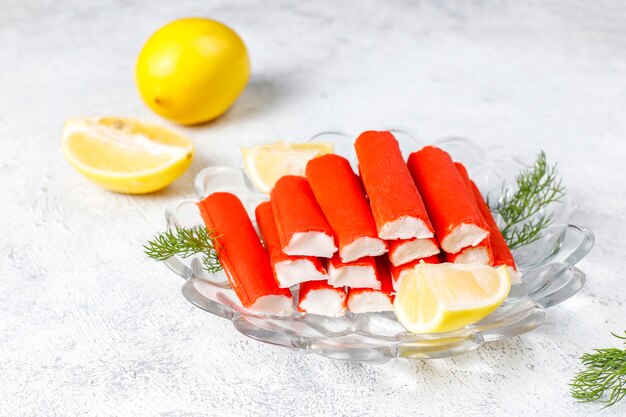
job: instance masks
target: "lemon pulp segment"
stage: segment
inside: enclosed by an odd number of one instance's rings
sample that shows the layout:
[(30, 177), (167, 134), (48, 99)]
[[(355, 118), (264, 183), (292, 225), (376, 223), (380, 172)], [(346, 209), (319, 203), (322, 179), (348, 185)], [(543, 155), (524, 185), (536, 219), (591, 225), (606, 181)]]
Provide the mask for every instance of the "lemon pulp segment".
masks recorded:
[(286, 175), (303, 175), (308, 161), (316, 157), (333, 152), (333, 145), (326, 143), (296, 143), (276, 142), (276, 143), (261, 145), (242, 149), (243, 158), (247, 174), (256, 187), (262, 192), (269, 193), (278, 179)]
[(194, 147), (189, 140), (162, 127), (130, 119), (109, 117), (105, 118), (87, 117), (70, 119), (66, 122), (62, 142), (62, 147), (64, 154), (73, 167), (87, 178), (109, 190), (126, 193), (145, 193), (158, 190), (170, 184), (188, 168), (193, 159)]
[(410, 331), (416, 333), (435, 333), (455, 330), (476, 322), (488, 315), (500, 306), (510, 292), (511, 282), (506, 267), (495, 268), (482, 265), (468, 265), (445, 263), (443, 264), (420, 264), (407, 273), (394, 299), (394, 308), (399, 321)]

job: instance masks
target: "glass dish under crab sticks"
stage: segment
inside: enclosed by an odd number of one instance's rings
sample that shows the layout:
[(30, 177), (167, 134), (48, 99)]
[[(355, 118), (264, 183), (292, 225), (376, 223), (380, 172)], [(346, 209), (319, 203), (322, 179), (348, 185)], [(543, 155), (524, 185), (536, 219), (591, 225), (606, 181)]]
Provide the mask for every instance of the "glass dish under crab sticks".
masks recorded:
[[(566, 300), (582, 288), (585, 282), (585, 274), (575, 266), (593, 247), (593, 233), (585, 227), (569, 223), (577, 205), (567, 193), (559, 202), (552, 203), (536, 215), (552, 215), (552, 224), (544, 230), (540, 239), (512, 251), (522, 276), (521, 281), (512, 286), (509, 296), (499, 308), (481, 321), (452, 332), (429, 334), (412, 334), (397, 321), (393, 312), (356, 314), (348, 312), (345, 316), (336, 318), (296, 312), (288, 316), (272, 316), (255, 313), (243, 308), (223, 272), (211, 275), (203, 269), (199, 257), (171, 258), (164, 263), (183, 279), (182, 293), (188, 301), (207, 312), (231, 321), (235, 329), (249, 337), (264, 342), (314, 353), (333, 359), (382, 363), (394, 358), (427, 359), (449, 357), (473, 350), (487, 343), (523, 334), (536, 329), (544, 322), (549, 308)], [(254, 208), (269, 196), (257, 190), (247, 176), (244, 170), (225, 166), (211, 166), (201, 171), (194, 180), (197, 198), (174, 202), (166, 210), (166, 222), (169, 227), (195, 227), (204, 225), (196, 203), (212, 193), (220, 191), (233, 193), (240, 199), (254, 223)], [(483, 149), (470, 139), (449, 137), (430, 142), (448, 152), (453, 159), (464, 164), (483, 194), (495, 199), (514, 188), (516, 175), (532, 161), (513, 156), (491, 159)], [(334, 144), (334, 152), (347, 158), (356, 170), (356, 159), (353, 148), (354, 137), (336, 132), (324, 132), (314, 136), (308, 141)], [(404, 156), (428, 144), (405, 132), (391, 130), (398, 141)]]

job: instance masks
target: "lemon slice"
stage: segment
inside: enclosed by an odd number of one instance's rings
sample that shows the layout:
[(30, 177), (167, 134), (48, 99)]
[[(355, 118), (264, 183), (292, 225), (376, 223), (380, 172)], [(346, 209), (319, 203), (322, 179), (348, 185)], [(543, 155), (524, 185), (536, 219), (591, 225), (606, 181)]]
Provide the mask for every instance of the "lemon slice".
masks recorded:
[(62, 140), (62, 149), (65, 156), (72, 166), (88, 179), (109, 190), (123, 193), (138, 194), (148, 193), (166, 187), (184, 172), (192, 162), (194, 151), (191, 141), (164, 128), (131, 119), (108, 117), (84, 117), (71, 119), (66, 122)]
[(404, 277), (394, 301), (394, 308), (399, 322), (409, 331), (415, 333), (437, 333), (455, 330), (478, 321), (497, 309), (508, 296), (511, 286), (511, 282), (506, 266), (495, 268), (489, 266), (470, 264), (429, 264), (423, 263), (418, 265)]
[(276, 142), (276, 143), (260, 145), (242, 149), (243, 156), (245, 167), (249, 177), (257, 188), (262, 192), (269, 193), (278, 179), (286, 175), (303, 175), (308, 161), (316, 157), (333, 152), (333, 148), (332, 144), (326, 143), (294, 143)]

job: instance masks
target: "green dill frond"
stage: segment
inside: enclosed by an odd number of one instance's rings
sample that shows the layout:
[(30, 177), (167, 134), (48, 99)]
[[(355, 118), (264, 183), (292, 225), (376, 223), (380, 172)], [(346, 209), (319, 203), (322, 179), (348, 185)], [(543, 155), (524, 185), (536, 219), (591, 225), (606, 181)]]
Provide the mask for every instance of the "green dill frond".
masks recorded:
[[(582, 402), (601, 401), (606, 403), (605, 408), (615, 404), (626, 396), (626, 349), (612, 348), (606, 348), (604, 349), (596, 349), (591, 353), (586, 353), (580, 358), (585, 369), (579, 372), (574, 378), (570, 384), (571, 395), (578, 400)], [(626, 342), (626, 331), (623, 335), (612, 334), (617, 338)]]
[(222, 269), (216, 249), (217, 245), (215, 230), (208, 230), (204, 227), (188, 228), (180, 228), (176, 227), (159, 234), (152, 240), (148, 241), (144, 248), (144, 252), (152, 259), (163, 261), (177, 255), (183, 258), (187, 258), (193, 255), (200, 253), (204, 254), (202, 261), (204, 269), (211, 273), (217, 273)]
[(508, 193), (504, 189), (502, 198), (490, 208), (502, 217), (505, 226), (501, 230), (510, 248), (514, 249), (531, 243), (541, 238), (543, 232), (552, 222), (552, 217), (548, 215), (536, 216), (539, 212), (550, 204), (561, 200), (565, 193), (565, 188), (556, 173), (556, 165), (548, 165), (545, 152), (541, 151), (533, 165), (522, 171), (516, 178), (517, 190), (513, 193)]

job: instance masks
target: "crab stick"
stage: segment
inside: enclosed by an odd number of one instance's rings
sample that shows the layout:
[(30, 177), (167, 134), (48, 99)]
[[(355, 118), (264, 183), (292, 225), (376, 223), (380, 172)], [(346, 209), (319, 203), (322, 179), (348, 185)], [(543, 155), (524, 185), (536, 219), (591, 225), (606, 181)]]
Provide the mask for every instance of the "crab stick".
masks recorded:
[(475, 246), (471, 246), (464, 248), (455, 254), (446, 253), (446, 261), (449, 262), (463, 264), (471, 264), (494, 265), (493, 254), (489, 238), (487, 238)]
[(376, 225), (359, 179), (352, 169), (348, 160), (340, 156), (332, 154), (328, 154), (310, 160), (306, 167), (306, 176), (313, 191), (314, 195), (334, 233), (339, 247), (339, 255), (343, 262), (350, 262), (366, 256), (377, 256), (386, 252), (386, 245), (377, 235)]
[(422, 199), (412, 179), (402, 156), (398, 143), (393, 135), (389, 132), (368, 131), (361, 134), (354, 143), (363, 184), (369, 198), (371, 208), (377, 228), (379, 237), (385, 240), (420, 238), (430, 238), (434, 236), (434, 232)]
[(284, 176), (276, 182), (274, 189), (271, 192), (271, 203), (283, 252), (288, 255), (312, 256), (330, 258), (336, 250), (332, 230), (316, 200), (306, 178), (299, 176)]
[(336, 288), (330, 285), (325, 281), (309, 281), (301, 284), (300, 289), (298, 306), (298, 310), (306, 313), (334, 317), (340, 317), (345, 315), (347, 307), (346, 301), (348, 296), (343, 288)]
[(376, 272), (376, 262), (374, 257), (367, 257), (348, 263), (342, 262), (339, 256), (336, 255), (328, 261), (327, 269), (329, 277), (328, 283), (335, 287), (342, 287), (346, 286), (354, 288), (370, 288), (378, 290), (381, 288), (381, 283)]
[(389, 259), (384, 255), (376, 258), (377, 274), (381, 284), (380, 290), (365, 288), (350, 288), (348, 292), (347, 304), (349, 311), (356, 314), (374, 312), (393, 311), (393, 302), (394, 298), (392, 281), (390, 269)]
[(217, 192), (208, 196), (198, 204), (203, 219), (208, 230), (216, 230), (216, 243), (218, 257), (234, 291), (244, 307), (256, 312), (278, 315), (289, 315), (293, 310), (293, 301), (290, 291), (279, 287), (274, 278), (268, 254), (265, 250), (240, 200), (233, 194), (222, 192)]
[(434, 255), (429, 257), (421, 259), (416, 260), (406, 264), (399, 266), (391, 266), (390, 271), (391, 269), (392, 283), (393, 289), (397, 292), (401, 285), (406, 273), (414, 269), (415, 266), (423, 262), (423, 263), (436, 264), (441, 263), (440, 255)]
[(287, 288), (308, 281), (326, 280), (328, 277), (325, 269), (319, 258), (308, 256), (290, 256), (285, 254), (282, 250), (278, 233), (272, 209), (270, 202), (264, 202), (257, 206), (255, 213), (257, 224), (265, 243), (265, 247), (270, 256), (270, 260), (272, 265), (276, 281), (281, 288)]
[(389, 259), (394, 266), (402, 265), (417, 259), (425, 258), (436, 255), (440, 252), (439, 245), (435, 238), (430, 238), (428, 239), (420, 239), (398, 240), (390, 241), (388, 242), (389, 250)]
[(468, 246), (475, 246), (488, 236), (490, 228), (477, 206), (474, 197), (468, 189), (463, 178), (457, 169), (448, 153), (436, 147), (427, 146), (419, 151), (412, 153), (408, 160), (408, 167), (423, 198), (429, 215), (435, 230), (436, 236), (443, 250), (448, 253), (456, 253)]
[(518, 271), (514, 258), (489, 208), (476, 184), (470, 179), (466, 169), (462, 164), (456, 163), (455, 165), (471, 189), (479, 209), (488, 224), (490, 228), (490, 234), (488, 239), (492, 254), (492, 265), (497, 266), (506, 265), (513, 282), (519, 282), (521, 275)]

